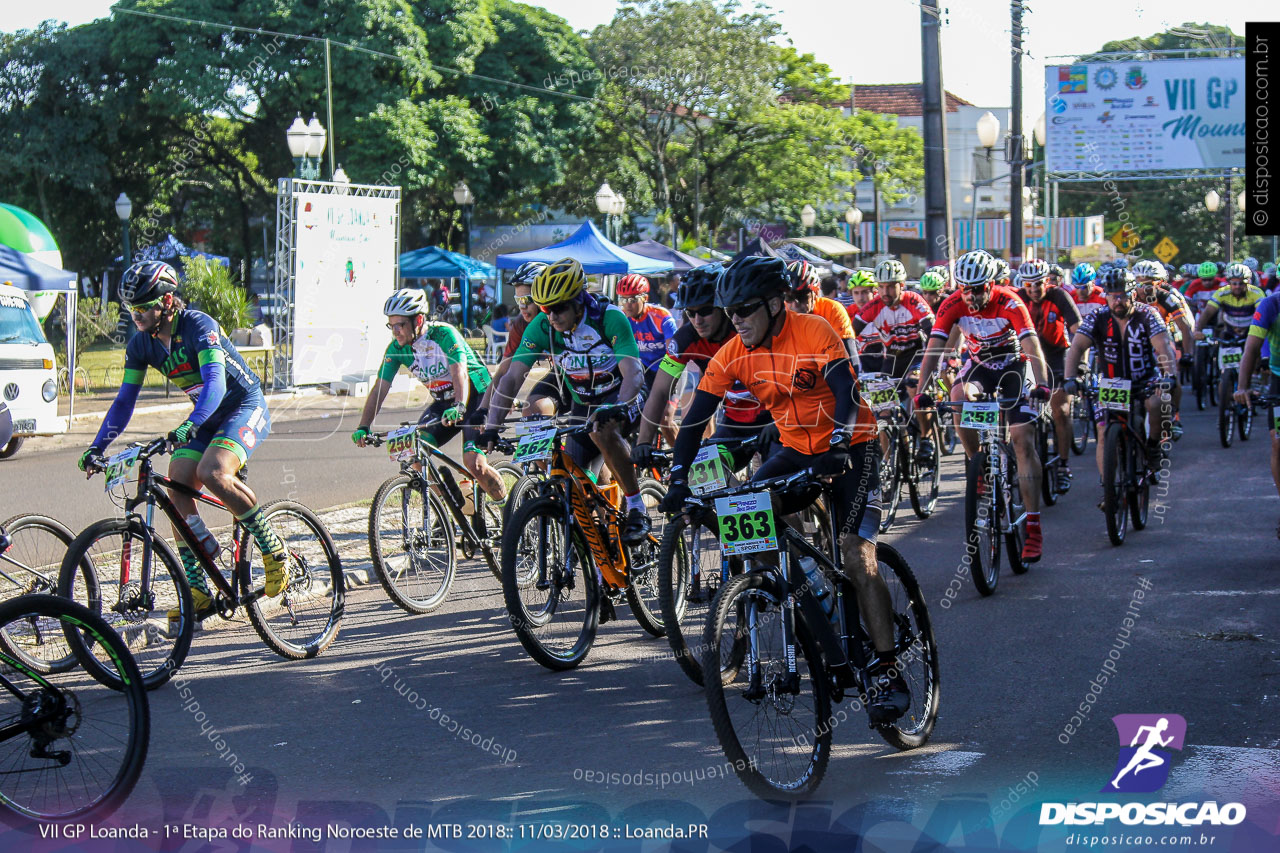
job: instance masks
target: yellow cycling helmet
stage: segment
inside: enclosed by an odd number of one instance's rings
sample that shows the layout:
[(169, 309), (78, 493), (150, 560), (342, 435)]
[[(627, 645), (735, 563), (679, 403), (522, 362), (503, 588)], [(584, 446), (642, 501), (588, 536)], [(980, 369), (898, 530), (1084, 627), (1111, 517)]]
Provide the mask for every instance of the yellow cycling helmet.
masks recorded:
[(532, 282), (531, 297), (534, 303), (540, 306), (549, 306), (562, 303), (578, 297), (582, 293), (586, 280), (586, 276), (579, 262), (569, 257), (546, 266)]

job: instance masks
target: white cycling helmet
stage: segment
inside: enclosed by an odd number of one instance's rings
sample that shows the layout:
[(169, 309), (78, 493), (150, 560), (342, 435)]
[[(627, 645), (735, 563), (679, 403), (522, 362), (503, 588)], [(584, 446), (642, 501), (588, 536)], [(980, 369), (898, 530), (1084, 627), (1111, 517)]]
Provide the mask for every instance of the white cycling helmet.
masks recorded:
[(898, 260), (889, 259), (880, 262), (875, 269), (874, 276), (876, 283), (904, 283), (907, 277), (904, 265)]
[(962, 255), (957, 261), (955, 266), (954, 279), (959, 286), (966, 287), (987, 284), (993, 280), (997, 273), (997, 266), (995, 258), (984, 250), (974, 250)]
[(1163, 265), (1154, 260), (1141, 260), (1134, 264), (1132, 271), (1135, 277), (1140, 278), (1148, 278), (1162, 281), (1167, 278), (1167, 274)]
[(1243, 279), (1247, 283), (1252, 283), (1252, 271), (1243, 263), (1236, 262), (1230, 265), (1226, 271), (1225, 277), (1229, 280), (1235, 278)]
[(1018, 269), (1018, 276), (1023, 283), (1035, 282), (1044, 280), (1048, 275), (1050, 270), (1049, 265), (1044, 259), (1031, 259), (1022, 263)]
[(414, 316), (426, 313), (427, 309), (425, 291), (405, 288), (394, 291), (384, 304), (383, 312), (385, 316)]

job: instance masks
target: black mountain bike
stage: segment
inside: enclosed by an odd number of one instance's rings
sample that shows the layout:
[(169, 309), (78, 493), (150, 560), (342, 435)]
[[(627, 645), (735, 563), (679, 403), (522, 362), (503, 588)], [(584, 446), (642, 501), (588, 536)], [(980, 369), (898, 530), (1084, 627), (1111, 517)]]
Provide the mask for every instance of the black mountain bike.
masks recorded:
[(1217, 360), (1220, 375), (1217, 392), (1219, 412), (1218, 427), (1220, 442), (1224, 448), (1230, 448), (1237, 431), (1241, 442), (1250, 439), (1253, 422), (1253, 406), (1236, 404), (1233, 396), (1238, 380), (1239, 367), (1242, 360), (1244, 340), (1223, 338), (1219, 342)]
[(1091, 370), (1086, 363), (1081, 363), (1077, 371), (1078, 390), (1071, 400), (1071, 417), (1072, 425), (1071, 452), (1076, 455), (1082, 455), (1086, 449), (1090, 438), (1095, 429), (1094, 415), (1096, 399), (1096, 383)]
[(931, 461), (924, 466), (918, 465), (919, 430), (914, 419), (907, 413), (900, 389), (901, 380), (894, 379), (886, 374), (869, 373), (859, 377), (862, 394), (876, 415), (881, 450), (880, 483), (882, 514), (880, 532), (887, 532), (895, 519), (901, 496), (902, 486), (906, 485), (913, 511), (921, 519), (930, 517), (935, 509), (940, 491), (941, 467), (941, 444), (935, 440)]
[[(164, 684), (184, 661), (189, 650), (196, 620), (189, 584), (177, 554), (153, 526), (157, 505), (192, 552), (215, 587), (216, 614), (229, 621), (243, 605), (256, 632), (270, 649), (286, 659), (309, 659), (322, 653), (336, 637), (345, 607), (344, 579), (338, 552), (326, 527), (306, 506), (285, 499), (266, 503), (261, 512), (288, 550), (288, 579), (280, 595), (265, 597), (265, 571), (251, 532), (236, 520), (230, 527), (231, 535), (219, 553), (231, 572), (228, 580), (201, 545), (164, 489), (178, 491), (206, 506), (230, 512), (219, 500), (153, 471), (152, 458), (173, 449), (166, 437), (135, 445), (109, 459), (90, 460), (94, 470), (105, 470), (108, 492), (125, 481), (133, 467), (139, 472), (134, 496), (124, 498), (124, 518), (108, 518), (90, 525), (71, 543), (60, 569), (58, 588), (60, 596), (83, 603), (108, 620), (138, 660), (148, 690)], [(116, 672), (105, 663), (103, 649), (76, 638), (77, 654), (88, 652), (89, 672), (109, 686), (118, 685)], [(242, 468), (237, 476), (247, 479), (247, 469)]]
[[(117, 634), (96, 614), (78, 604), (49, 594), (23, 595), (0, 603), (0, 632), (7, 640), (0, 654), (0, 822), (33, 834), (46, 822), (103, 819), (120, 806), (131, 793), (143, 770), (149, 746), (149, 705), (138, 666)], [(88, 667), (109, 669), (120, 689), (108, 688), (73, 663), (78, 660)], [(73, 665), (50, 671), (48, 661), (70, 659)], [(91, 647), (103, 651), (101, 659), (88, 657), (83, 650)]]
[(1014, 574), (1024, 574), (1030, 567), (1021, 560), (1021, 551), (1025, 536), (1026, 515), (1018, 481), (1016, 455), (1008, 438), (1006, 407), (1018, 404), (1019, 398), (998, 398), (983, 394), (980, 400), (960, 403), (939, 402), (939, 410), (960, 413), (960, 426), (979, 430), (980, 449), (967, 461), (965, 501), (966, 556), (970, 563), (970, 572), (976, 588), (984, 596), (992, 595), (998, 585), (1002, 544)]
[(1129, 523), (1137, 531), (1147, 526), (1151, 485), (1157, 478), (1158, 461), (1154, 465), (1148, 450), (1146, 398), (1163, 387), (1159, 381), (1153, 381), (1135, 391), (1130, 379), (1099, 379), (1099, 405), (1105, 410), (1103, 436), (1103, 508), (1109, 539), (1116, 547), (1124, 543)]
[[(34, 593), (56, 594), (60, 566), (75, 535), (65, 525), (50, 517), (37, 514), (21, 514), (0, 524), (0, 602), (24, 595)], [(46, 673), (75, 666), (75, 657), (68, 652), (59, 659), (44, 662)], [(16, 652), (7, 635), (0, 630), (0, 647), (12, 654)], [(40, 625), (33, 620), (30, 630), (39, 631)]]
[(1218, 355), (1218, 342), (1213, 338), (1213, 329), (1204, 329), (1205, 339), (1195, 341), (1194, 355), (1193, 384), (1198, 410), (1204, 411), (1208, 406), (1218, 406), (1219, 377), (1220, 371)]
[[(704, 678), (704, 691), (718, 740), (740, 779), (755, 795), (768, 799), (801, 797), (812, 793), (820, 783), (831, 755), (832, 704), (856, 696), (855, 713), (873, 697), (875, 689), (871, 675), (879, 660), (861, 619), (854, 585), (843, 575), (837, 530), (830, 528), (826, 548), (818, 548), (801, 533), (777, 521), (776, 494), (819, 484), (830, 502), (829, 487), (806, 470), (788, 476), (759, 481), (687, 501), (688, 512), (714, 513), (724, 548), (745, 559), (766, 551), (778, 551), (778, 568), (752, 561), (748, 571), (729, 580), (718, 594), (703, 636), (702, 671), (721, 673), (722, 678)], [(936, 721), (939, 699), (938, 654), (924, 597), (905, 559), (889, 545), (877, 543), (878, 571), (890, 590), (895, 660), (912, 693), (907, 712), (894, 722), (870, 722), (888, 744), (900, 749), (915, 749), (928, 741)], [(826, 580), (829, 616), (803, 566), (804, 560)]]
[(1059, 496), (1066, 493), (1067, 489), (1059, 490), (1058, 486), (1059, 482), (1058, 473), (1067, 463), (1065, 456), (1066, 451), (1059, 452), (1056, 428), (1050, 406), (1044, 406), (1035, 420), (1037, 454), (1042, 464), (1041, 496), (1045, 506), (1055, 505)]

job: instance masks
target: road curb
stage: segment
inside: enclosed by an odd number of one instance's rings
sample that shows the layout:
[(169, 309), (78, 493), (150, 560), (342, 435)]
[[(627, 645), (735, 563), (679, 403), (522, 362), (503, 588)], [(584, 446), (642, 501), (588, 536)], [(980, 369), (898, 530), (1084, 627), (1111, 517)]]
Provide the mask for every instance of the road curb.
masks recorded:
[[(136, 407), (133, 411), (134, 416), (142, 414), (189, 411), (192, 405), (189, 399), (179, 402)], [(294, 392), (284, 392), (267, 395), (265, 399), (268, 405), (275, 402), (294, 400), (300, 397), (323, 396), (329, 396), (317, 389), (308, 389)], [(101, 411), (78, 413), (72, 417), (70, 422), (93, 421), (99, 422), (105, 418), (107, 410)], [(66, 416), (59, 416), (59, 420), (66, 421)]]

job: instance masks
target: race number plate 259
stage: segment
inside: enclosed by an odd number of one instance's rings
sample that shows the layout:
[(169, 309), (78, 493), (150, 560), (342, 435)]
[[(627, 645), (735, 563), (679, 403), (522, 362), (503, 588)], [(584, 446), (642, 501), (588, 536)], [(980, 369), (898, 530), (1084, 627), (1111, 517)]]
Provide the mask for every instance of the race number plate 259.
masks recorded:
[(719, 524), (722, 553), (727, 556), (772, 551), (778, 548), (777, 529), (772, 508), (772, 495), (768, 492), (759, 492), (715, 499), (715, 506)]
[(999, 402), (965, 402), (962, 409), (960, 427), (982, 430), (992, 430), (997, 428), (999, 421)]
[(124, 482), (127, 478), (140, 453), (140, 448), (134, 447), (112, 456), (107, 459), (107, 466), (105, 474), (106, 482), (105, 488), (108, 492), (114, 487)]
[(1098, 383), (1099, 387), (1099, 406), (1104, 409), (1127, 412), (1130, 408), (1131, 380), (1118, 378), (1100, 378)]
[(520, 463), (537, 461), (550, 458), (556, 433), (556, 427), (552, 427), (529, 433), (521, 437), (513, 455), (513, 462)]
[(691, 467), (688, 482), (691, 489), (697, 496), (725, 488), (727, 479), (724, 467), (721, 461), (718, 446), (711, 445), (700, 449)]
[(409, 461), (413, 458), (415, 450), (414, 443), (415, 426), (405, 426), (392, 431), (387, 434), (386, 445), (389, 457), (394, 461), (401, 462)]

